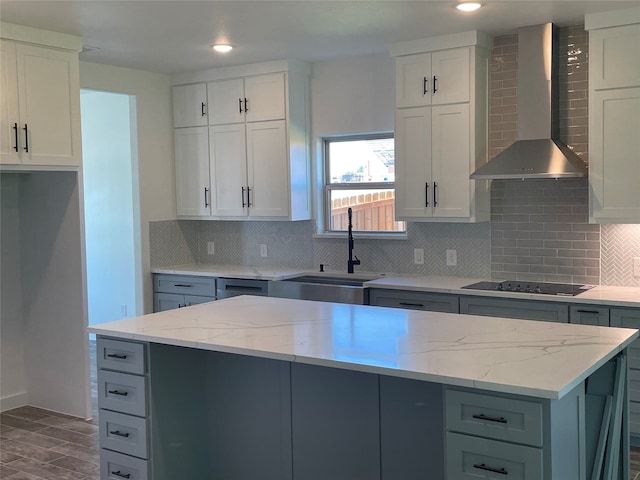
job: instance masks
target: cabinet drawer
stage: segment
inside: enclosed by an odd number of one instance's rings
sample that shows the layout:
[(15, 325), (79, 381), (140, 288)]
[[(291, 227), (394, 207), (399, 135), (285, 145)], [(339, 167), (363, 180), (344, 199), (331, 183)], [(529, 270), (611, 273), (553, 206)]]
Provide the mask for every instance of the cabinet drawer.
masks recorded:
[(609, 308), (589, 305), (572, 305), (569, 307), (570, 323), (574, 323), (587, 325), (604, 326), (609, 326)]
[(640, 402), (640, 370), (630, 369), (628, 371), (628, 379), (629, 377), (628, 388), (629, 398), (631, 401)]
[(446, 430), (467, 433), (493, 439), (502, 440), (530, 445), (538, 447), (542, 447), (542, 404), (534, 402), (455, 390), (446, 390)]
[(219, 278), (217, 281), (217, 298), (220, 299), (228, 298), (241, 295), (247, 295), (268, 296), (268, 281), (264, 280), (240, 279), (235, 279)]
[(417, 292), (405, 291), (399, 291), (380, 289), (370, 289), (370, 303), (371, 305), (388, 307), (442, 312), (449, 313), (458, 313), (459, 309), (458, 304), (458, 297), (453, 295)]
[(467, 314), (531, 320), (551, 321), (567, 323), (569, 319), (568, 308), (567, 304), (560, 304), (549, 302), (504, 299), (491, 297), (462, 297), (460, 300), (460, 313)]
[(146, 404), (145, 377), (138, 376), (122, 373), (103, 370), (98, 370), (98, 402), (100, 409), (106, 409), (138, 416), (146, 416), (147, 409)]
[(100, 480), (149, 480), (147, 461), (125, 455), (107, 450), (101, 448), (100, 455)]
[(205, 296), (215, 298), (216, 290), (216, 278), (212, 277), (188, 276), (176, 275), (154, 274), (154, 292), (172, 293), (188, 295)]
[(447, 432), (447, 480), (480, 479), (539, 480), (543, 478), (542, 459), (542, 450), (535, 448), (517, 445)]
[(634, 340), (630, 345), (627, 351), (629, 368), (634, 369), (640, 369), (640, 340)]
[(101, 410), (99, 414), (100, 430), (100, 447), (138, 457), (148, 459), (147, 432), (147, 420), (144, 418), (135, 417), (106, 410)]
[(629, 425), (630, 433), (636, 436), (640, 436), (640, 403), (632, 401), (629, 404)]
[(139, 374), (141, 375), (145, 373), (144, 345), (143, 344), (98, 337), (96, 342), (97, 354), (97, 369), (104, 369), (115, 370), (127, 373)]

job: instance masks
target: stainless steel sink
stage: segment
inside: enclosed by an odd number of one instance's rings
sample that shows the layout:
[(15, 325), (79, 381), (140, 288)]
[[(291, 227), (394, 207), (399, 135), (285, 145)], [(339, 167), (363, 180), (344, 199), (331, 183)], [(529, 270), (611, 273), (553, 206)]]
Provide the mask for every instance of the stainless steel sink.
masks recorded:
[(269, 282), (268, 295), (272, 297), (300, 299), (341, 303), (358, 304), (369, 304), (368, 291), (363, 285), (365, 283), (373, 278), (358, 278), (339, 276), (305, 275), (284, 280)]

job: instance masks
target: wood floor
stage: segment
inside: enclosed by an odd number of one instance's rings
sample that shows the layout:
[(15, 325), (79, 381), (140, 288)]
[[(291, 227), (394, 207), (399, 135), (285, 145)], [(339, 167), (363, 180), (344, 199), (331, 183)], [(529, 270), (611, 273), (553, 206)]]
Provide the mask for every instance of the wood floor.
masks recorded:
[[(94, 419), (88, 421), (28, 406), (7, 411), (0, 415), (0, 480), (99, 480), (99, 457), (95, 370), (95, 365), (92, 369), (92, 380)], [(630, 479), (640, 480), (640, 448), (631, 448)], [(95, 358), (95, 342), (92, 346), (92, 364)]]

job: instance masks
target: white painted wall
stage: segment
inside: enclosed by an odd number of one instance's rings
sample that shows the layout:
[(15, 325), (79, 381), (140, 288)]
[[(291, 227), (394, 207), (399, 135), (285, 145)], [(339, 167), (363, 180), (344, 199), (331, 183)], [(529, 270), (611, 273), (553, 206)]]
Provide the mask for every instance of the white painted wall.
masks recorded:
[(19, 193), (23, 316), (28, 403), (32, 405), (81, 417), (89, 418), (91, 414), (86, 318), (84, 260), (84, 239), (81, 188), (78, 172), (34, 172), (21, 177)]
[(0, 411), (8, 410), (27, 403), (27, 383), (26, 378), (24, 332), (22, 298), (21, 263), (19, 184), (22, 174), (0, 173), (0, 203), (1, 207), (0, 222), (0, 246), (1, 250), (0, 259)]
[(311, 93), (312, 97), (312, 130), (313, 138), (324, 136), (387, 131), (394, 131), (395, 103), (395, 60), (387, 54), (376, 54), (314, 63), (312, 69)]
[(134, 218), (132, 174), (132, 165), (130, 110), (130, 95), (83, 90), (81, 97), (83, 164), (86, 245), (87, 283), (89, 315), (89, 325), (111, 321), (134, 315), (136, 311), (136, 265), (134, 237)]
[(138, 171), (134, 173), (133, 181), (139, 181), (139, 199), (133, 199), (139, 201), (140, 221), (140, 248), (142, 259), (140, 271), (143, 288), (138, 304), (144, 304), (144, 313), (152, 313), (152, 284), (150, 272), (149, 247), (149, 221), (176, 219), (175, 184), (175, 169), (174, 164), (170, 77), (166, 75), (106, 65), (84, 62), (80, 62), (80, 84), (82, 88), (135, 95), (136, 99)]

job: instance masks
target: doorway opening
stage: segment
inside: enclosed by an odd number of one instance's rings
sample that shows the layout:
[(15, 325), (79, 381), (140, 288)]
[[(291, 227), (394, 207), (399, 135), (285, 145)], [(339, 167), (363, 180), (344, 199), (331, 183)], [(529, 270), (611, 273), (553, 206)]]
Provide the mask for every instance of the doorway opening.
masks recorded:
[(136, 99), (133, 95), (82, 89), (81, 98), (84, 197), (88, 310), (88, 324), (92, 325), (142, 314), (142, 272), (137, 145)]

